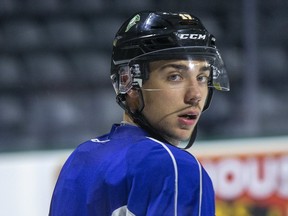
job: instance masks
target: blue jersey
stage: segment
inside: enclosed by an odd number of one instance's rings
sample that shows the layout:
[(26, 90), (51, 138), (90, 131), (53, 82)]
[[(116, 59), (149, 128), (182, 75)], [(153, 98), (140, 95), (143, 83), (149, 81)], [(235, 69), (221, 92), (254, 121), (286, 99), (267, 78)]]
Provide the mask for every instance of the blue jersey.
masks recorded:
[(50, 216), (145, 216), (215, 216), (214, 191), (210, 178), (196, 158), (186, 151), (169, 144), (161, 142), (152, 138), (142, 129), (138, 127), (130, 125), (114, 125), (109, 134), (88, 141), (78, 146), (65, 163), (62, 169), (55, 187), (50, 208)]

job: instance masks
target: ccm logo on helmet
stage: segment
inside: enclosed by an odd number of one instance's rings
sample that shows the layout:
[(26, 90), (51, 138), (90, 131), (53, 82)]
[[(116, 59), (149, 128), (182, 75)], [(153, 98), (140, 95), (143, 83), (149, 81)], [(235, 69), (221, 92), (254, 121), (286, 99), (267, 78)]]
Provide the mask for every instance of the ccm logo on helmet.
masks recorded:
[(187, 39), (200, 40), (204, 40), (206, 39), (206, 35), (204, 34), (182, 34), (178, 33), (177, 35), (179, 38), (180, 39)]

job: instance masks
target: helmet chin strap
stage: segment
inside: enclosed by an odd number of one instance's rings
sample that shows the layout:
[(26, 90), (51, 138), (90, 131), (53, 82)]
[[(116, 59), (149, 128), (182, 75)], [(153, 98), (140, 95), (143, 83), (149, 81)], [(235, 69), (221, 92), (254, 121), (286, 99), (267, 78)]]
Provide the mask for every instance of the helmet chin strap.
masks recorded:
[[(144, 107), (144, 102), (141, 109), (134, 112), (132, 112), (125, 102), (125, 96), (123, 95), (118, 95), (116, 98), (117, 103), (124, 109), (133, 120), (134, 123), (138, 125), (150, 134), (150, 136), (160, 141), (174, 145), (168, 141), (164, 138), (160, 134), (148, 121), (142, 113), (142, 111)], [(197, 134), (197, 125), (196, 125), (187, 144), (183, 147), (179, 147), (179, 148), (186, 149), (190, 148), (193, 144), (196, 138)], [(142, 101), (143, 101), (142, 93), (143, 92), (139, 91), (140, 92)]]
[(191, 147), (194, 143), (196, 139), (197, 135), (197, 124), (196, 124), (191, 135), (187, 145), (183, 148), (186, 149), (187, 149)]

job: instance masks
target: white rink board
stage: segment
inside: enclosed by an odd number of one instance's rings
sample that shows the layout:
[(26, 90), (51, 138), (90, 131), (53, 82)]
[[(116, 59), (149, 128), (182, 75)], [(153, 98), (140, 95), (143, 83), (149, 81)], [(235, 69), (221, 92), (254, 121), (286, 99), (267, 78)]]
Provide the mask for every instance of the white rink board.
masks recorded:
[(71, 151), (61, 151), (53, 152), (40, 152), (18, 153), (0, 154), (0, 199), (0, 214), (10, 216), (40, 216), (48, 215), (49, 204), (51, 195), (59, 169), (61, 165)]

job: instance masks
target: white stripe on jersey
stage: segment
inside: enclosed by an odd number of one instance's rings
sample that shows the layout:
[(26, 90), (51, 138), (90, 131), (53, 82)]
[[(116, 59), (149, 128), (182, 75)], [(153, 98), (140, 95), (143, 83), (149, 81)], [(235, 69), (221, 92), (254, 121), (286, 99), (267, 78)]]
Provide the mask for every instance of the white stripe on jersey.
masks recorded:
[(200, 180), (199, 178), (200, 183), (199, 181), (200, 186), (198, 187), (200, 187), (199, 192), (199, 216), (201, 216), (202, 200), (202, 191), (203, 193), (202, 189), (203, 191), (202, 186), (203, 188), (202, 181), (202, 168), (200, 162), (193, 156), (197, 162), (198, 164), (199, 172), (199, 176)]
[(173, 163), (175, 175), (175, 187), (174, 204), (174, 216), (177, 216), (177, 212), (178, 198), (178, 169), (176, 160), (173, 154), (167, 146), (163, 143), (153, 138), (149, 137), (146, 137), (160, 144), (169, 154)]
[[(175, 193), (174, 204), (175, 206), (174, 215), (177, 216), (177, 212), (178, 194), (178, 172), (177, 163), (174, 156), (168, 147), (163, 143), (155, 139), (148, 137), (150, 139), (162, 145), (166, 150), (169, 154), (172, 160), (174, 168), (175, 174)], [(200, 189), (199, 190), (199, 214), (197, 215), (201, 216), (202, 200), (202, 195), (203, 191), (202, 186), (203, 188), (202, 177), (202, 167), (199, 161), (192, 155), (198, 164), (199, 174), (199, 185)]]

